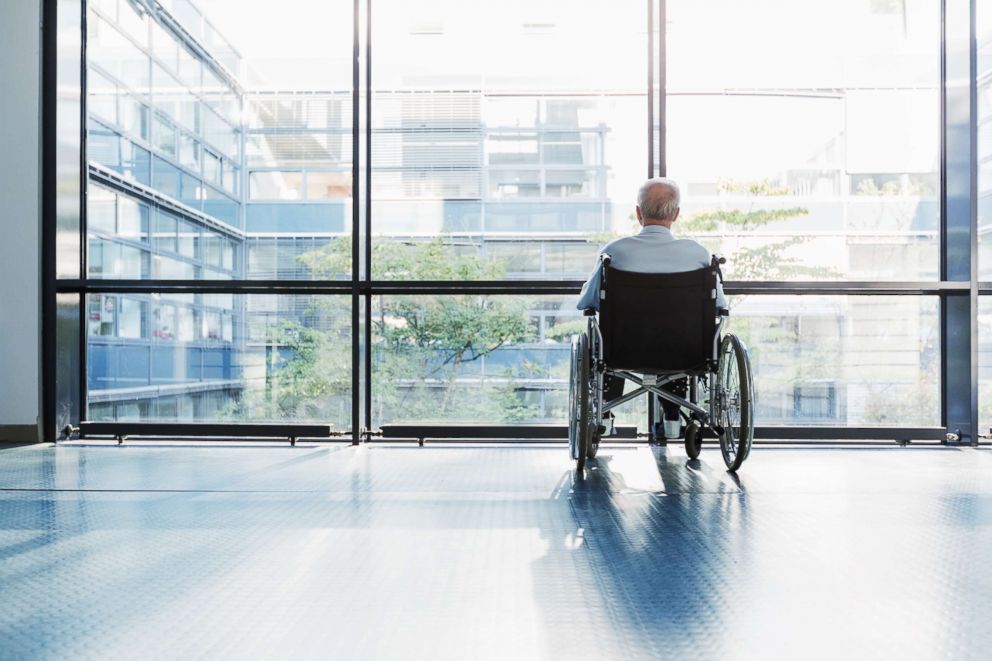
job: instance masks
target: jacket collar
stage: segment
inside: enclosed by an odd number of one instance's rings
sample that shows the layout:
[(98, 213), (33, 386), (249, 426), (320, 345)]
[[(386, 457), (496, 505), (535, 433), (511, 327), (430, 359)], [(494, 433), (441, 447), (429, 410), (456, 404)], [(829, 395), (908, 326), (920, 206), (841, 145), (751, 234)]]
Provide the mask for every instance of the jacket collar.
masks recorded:
[(639, 233), (639, 235), (655, 234), (662, 235), (673, 236), (673, 235), (670, 229), (661, 225), (648, 225), (643, 227)]

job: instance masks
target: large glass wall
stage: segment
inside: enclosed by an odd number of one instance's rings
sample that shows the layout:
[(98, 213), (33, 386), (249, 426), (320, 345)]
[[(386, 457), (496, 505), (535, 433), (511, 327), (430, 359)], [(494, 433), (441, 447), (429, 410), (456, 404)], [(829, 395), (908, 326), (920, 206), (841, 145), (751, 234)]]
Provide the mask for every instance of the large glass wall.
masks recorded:
[[(433, 297), (377, 296), (372, 310), (374, 422), (440, 422), (541, 423), (565, 419), (570, 336), (586, 328), (572, 296), (500, 296), (454, 295)], [(935, 297), (897, 296), (760, 296), (733, 296), (731, 302), (738, 314), (732, 327), (750, 346), (758, 396), (757, 421), (759, 425), (900, 426), (934, 427), (940, 425), (939, 380), (940, 351), (938, 301)], [(617, 412), (626, 424), (637, 424), (642, 407)]]
[(979, 376), (979, 427), (982, 432), (992, 432), (992, 296), (982, 296), (979, 300), (978, 322), (979, 326), (979, 354), (978, 358)]
[(89, 416), (94, 420), (217, 421), (318, 421), (334, 424), (343, 429), (349, 427), (351, 390), (350, 345), (351, 331), (350, 300), (343, 297), (214, 294), (90, 295), (87, 302)]
[[(683, 189), (683, 211), (674, 229), (729, 257), (725, 273), (731, 281), (936, 282), (940, 276), (940, 2), (669, 0), (665, 3), (546, 0), (493, 3), (376, 1), (371, 15), (371, 79), (365, 80), (365, 2), (356, 22), (353, 3), (295, 0), (246, 6), (239, 0), (92, 0), (87, 4), (86, 279), (87, 400), (90, 419), (327, 420), (348, 428), (402, 422), (562, 423), (569, 336), (585, 327), (568, 289), (587, 276), (603, 243), (638, 230), (634, 214), (638, 186), (664, 163)], [(759, 426), (940, 426), (940, 297), (921, 295), (779, 295), (759, 289), (761, 295), (734, 296), (731, 329), (748, 340), (755, 364)], [(991, 222), (992, 34), (979, 29), (979, 220), (982, 251)], [(373, 385), (368, 420), (350, 420), (352, 382), (367, 368)], [(358, 315), (338, 282), (351, 282), (353, 259), (368, 249), (372, 261), (360, 269)], [(368, 365), (354, 360), (353, 337), (363, 337), (365, 304), (370, 308)], [(502, 281), (516, 289), (485, 295), (465, 290), (479, 281)], [(621, 423), (644, 425), (644, 402), (621, 412)], [(439, 283), (429, 297), (403, 286), (426, 281)], [(154, 291), (158, 281), (185, 283), (183, 291)], [(248, 294), (262, 280), (283, 293)], [(125, 294), (117, 281), (142, 281), (143, 289)], [(366, 92), (371, 106), (368, 144), (364, 124)], [(664, 49), (658, 32), (664, 5)], [(369, 227), (354, 243), (352, 228)], [(983, 279), (992, 260), (982, 253)]]
[(743, 280), (938, 280), (939, 182), (939, 89), (940, 3), (932, 0), (889, 2), (846, 0), (839, 2), (758, 0), (744, 3), (727, 0), (669, 0), (668, 124), (667, 145), (669, 171), (684, 190), (682, 232), (731, 257), (727, 270), (728, 278)]
[[(338, 241), (351, 231), (351, 6), (311, 2), (286, 2), (246, 12), (242, 3), (219, 0), (162, 2), (121, 0), (92, 0), (87, 14), (87, 156), (90, 172), (87, 200), (87, 275), (90, 279), (197, 281), (350, 276), (350, 254), (340, 263), (332, 259), (339, 251)], [(336, 337), (351, 325), (350, 313), (335, 302), (333, 313), (315, 311), (330, 300), (299, 296), (264, 297), (199, 292), (179, 295), (91, 295), (87, 301), (89, 416), (93, 419), (217, 420), (236, 419), (327, 419), (350, 427), (341, 404), (350, 371), (350, 329), (343, 343)], [(297, 359), (287, 358), (309, 337), (334, 338), (333, 351), (308, 350), (324, 369), (325, 384), (316, 403), (288, 407), (278, 388), (309, 392), (304, 385), (286, 386), (284, 374), (303, 380)], [(281, 33), (270, 28), (293, 9), (324, 23), (305, 34), (298, 25)], [(328, 48), (329, 25), (338, 45)], [(264, 24), (267, 39), (255, 38)]]
[[(479, 4), (447, 0), (425, 4), (385, 0), (374, 5), (373, 38), (372, 230), (378, 258), (373, 260), (373, 277), (389, 279), (574, 279), (583, 277), (592, 267), (598, 245), (611, 235), (630, 232), (636, 189), (647, 173), (646, 125), (647, 27), (644, 2), (587, 2), (580, 5), (562, 0), (530, 0)], [(405, 260), (428, 243), (436, 268), (408, 269)], [(445, 263), (461, 260), (465, 268), (448, 268)]]
[(978, 122), (977, 133), (977, 157), (979, 265), (980, 279), (988, 281), (992, 279), (992, 0), (978, 0), (976, 5), (977, 23), (977, 100)]
[[(977, 19), (977, 108), (978, 112), (977, 141), (978, 226), (979, 260), (979, 278), (983, 281), (992, 281), (992, 0), (978, 0), (976, 7)], [(992, 432), (992, 294), (979, 297), (979, 431)]]

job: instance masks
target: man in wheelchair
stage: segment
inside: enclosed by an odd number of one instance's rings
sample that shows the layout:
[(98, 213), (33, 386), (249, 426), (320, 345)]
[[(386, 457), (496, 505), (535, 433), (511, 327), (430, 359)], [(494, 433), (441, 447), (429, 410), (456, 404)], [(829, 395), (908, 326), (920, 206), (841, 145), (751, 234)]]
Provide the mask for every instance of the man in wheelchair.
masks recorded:
[[(601, 250), (597, 264), (583, 288), (578, 305), (588, 317), (587, 332), (573, 337), (569, 402), (569, 449), (579, 468), (597, 452), (600, 439), (612, 432), (612, 409), (645, 393), (661, 398), (665, 422), (659, 426), (667, 439), (684, 437), (687, 452), (694, 460), (699, 454), (705, 426), (718, 436), (727, 468), (736, 471), (747, 457), (753, 434), (753, 393), (749, 357), (744, 343), (734, 335), (719, 336), (729, 311), (722, 289), (721, 257), (711, 256), (703, 246), (693, 240), (675, 238), (670, 229), (679, 216), (679, 189), (673, 180), (656, 178), (646, 181), (638, 193), (636, 215), (642, 227), (640, 234), (615, 240)], [(627, 380), (639, 387), (624, 395)]]

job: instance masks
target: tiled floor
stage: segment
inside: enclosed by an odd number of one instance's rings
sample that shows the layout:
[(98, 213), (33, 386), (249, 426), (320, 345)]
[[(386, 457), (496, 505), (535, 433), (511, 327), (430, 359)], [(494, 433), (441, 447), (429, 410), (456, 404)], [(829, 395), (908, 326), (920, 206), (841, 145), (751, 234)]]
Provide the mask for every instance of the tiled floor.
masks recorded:
[(680, 449), (608, 448), (577, 478), (562, 446), (405, 446), (359, 447), (23, 447), (0, 450), (0, 658), (266, 658), (399, 659), (918, 658), (992, 658), (992, 451), (984, 449), (756, 449), (736, 480), (724, 472), (717, 452), (705, 451), (700, 462), (687, 462)]

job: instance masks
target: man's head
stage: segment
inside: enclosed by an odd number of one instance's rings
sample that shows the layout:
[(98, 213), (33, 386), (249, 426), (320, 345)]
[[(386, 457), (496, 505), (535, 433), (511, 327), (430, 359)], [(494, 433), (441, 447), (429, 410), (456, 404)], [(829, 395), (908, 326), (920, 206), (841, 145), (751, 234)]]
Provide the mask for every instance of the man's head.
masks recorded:
[(639, 223), (643, 226), (652, 225), (660, 225), (670, 228), (677, 218), (680, 210), (680, 194), (678, 186), (672, 179), (657, 177), (647, 180), (641, 187), (638, 193), (636, 213)]

